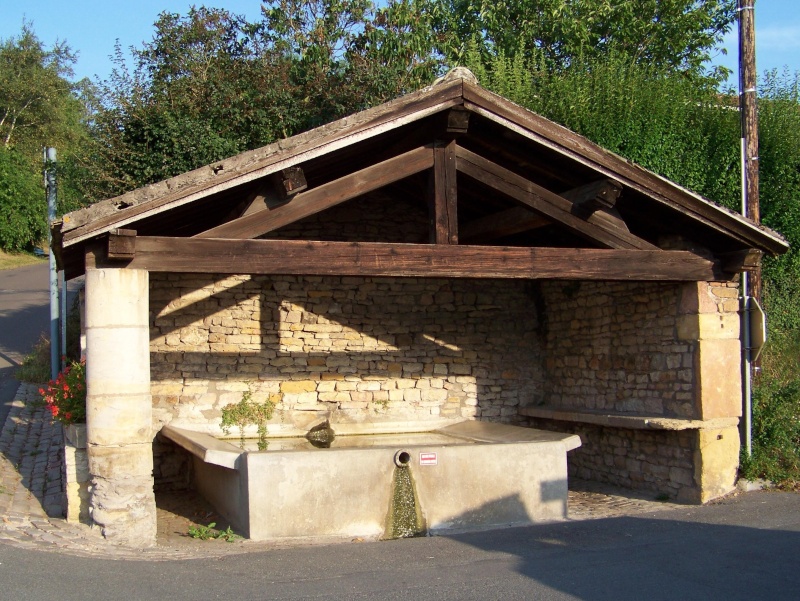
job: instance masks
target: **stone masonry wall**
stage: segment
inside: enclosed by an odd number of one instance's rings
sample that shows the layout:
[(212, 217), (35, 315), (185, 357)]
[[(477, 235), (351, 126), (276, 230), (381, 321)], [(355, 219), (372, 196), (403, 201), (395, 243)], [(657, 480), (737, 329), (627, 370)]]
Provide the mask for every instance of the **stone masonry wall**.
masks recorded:
[[(737, 283), (649, 283), (549, 282), (542, 285), (545, 325), (545, 375), (542, 404), (552, 408), (611, 414), (634, 414), (704, 420), (704, 398), (710, 394), (701, 381), (700, 356), (702, 336), (688, 331), (701, 313), (728, 330), (738, 319)], [(569, 454), (570, 476), (656, 492), (680, 499), (698, 499), (698, 434), (697, 430), (663, 431), (626, 429), (536, 418), (527, 422), (530, 426), (580, 434), (583, 446)], [(719, 363), (720, 379), (738, 379), (738, 361), (731, 361), (730, 366)]]
[(692, 349), (690, 343), (677, 340), (675, 334), (679, 289), (676, 285), (656, 283), (550, 282), (544, 286), (547, 317), (547, 346), (545, 396), (548, 405), (561, 408), (601, 410), (614, 413), (642, 413), (688, 417), (692, 416)]
[(674, 431), (651, 431), (605, 427), (596, 425), (548, 420), (534, 419), (529, 422), (532, 427), (579, 434), (583, 445), (568, 455), (569, 477), (592, 481), (604, 482), (625, 488), (648, 491), (674, 499), (690, 498), (684, 491), (694, 488), (695, 431), (688, 430)]
[(151, 370), (155, 428), (168, 423), (217, 432), (223, 405), (240, 401), (242, 392), (252, 387), (256, 401), (268, 395), (279, 402), (274, 424), (302, 426), (318, 416), (349, 422), (469, 418), (517, 421), (517, 405), (536, 403), (541, 398), (543, 354), (531, 283), (511, 281), (346, 277), (233, 276), (151, 274)]
[(429, 236), (428, 227), (429, 215), (427, 205), (419, 202), (404, 202), (387, 197), (379, 190), (307, 217), (297, 222), (283, 227), (264, 236), (270, 239), (298, 239), (332, 241), (365, 242), (426, 243)]
[(695, 357), (697, 342), (680, 333), (687, 289), (701, 285), (703, 293), (721, 317), (731, 315), (738, 319), (737, 289), (733, 283), (705, 284), (576, 282), (549, 282), (543, 285), (547, 332), (546, 357), (545, 404), (559, 408), (599, 410), (610, 413), (641, 413), (656, 416), (687, 418), (697, 418)]

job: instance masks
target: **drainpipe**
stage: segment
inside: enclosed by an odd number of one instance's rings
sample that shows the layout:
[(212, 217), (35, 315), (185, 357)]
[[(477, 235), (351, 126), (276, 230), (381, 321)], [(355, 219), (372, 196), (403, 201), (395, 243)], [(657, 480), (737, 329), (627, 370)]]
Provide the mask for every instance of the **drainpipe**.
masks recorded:
[(55, 381), (60, 369), (59, 346), (59, 291), (57, 265), (52, 247), (52, 237), (49, 226), (56, 219), (56, 149), (48, 146), (44, 151), (45, 179), (45, 186), (48, 205), (48, 231), (49, 265), (50, 315), (50, 343), (51, 377)]
[(741, 439), (746, 450), (747, 457), (752, 457), (752, 362), (751, 325), (750, 302), (752, 298), (747, 295), (748, 283), (748, 273), (742, 272), (742, 295), (740, 299), (741, 315), (741, 325), (743, 400), (743, 417), (740, 425)]

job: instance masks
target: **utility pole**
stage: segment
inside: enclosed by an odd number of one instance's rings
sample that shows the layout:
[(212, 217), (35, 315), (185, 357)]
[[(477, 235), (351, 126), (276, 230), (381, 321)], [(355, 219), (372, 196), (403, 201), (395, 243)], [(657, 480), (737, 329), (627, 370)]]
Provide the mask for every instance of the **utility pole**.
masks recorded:
[[(738, 0), (740, 100), (741, 138), (742, 214), (756, 223), (760, 223), (759, 194), (758, 128), (755, 55), (755, 28), (754, 24), (755, 0)], [(751, 334), (751, 310), (754, 300), (758, 302), (761, 298), (761, 273), (759, 265), (753, 272), (742, 272), (742, 296), (741, 300), (742, 320), (742, 343), (743, 417), (741, 425), (741, 438), (748, 457), (752, 456), (752, 380), (753, 370)]]
[[(760, 223), (759, 194), (758, 121), (757, 106), (755, 43), (755, 28), (754, 24), (755, 0), (738, 0), (739, 7), (740, 108), (743, 166), (743, 214), (756, 223)], [(761, 277), (760, 267), (749, 275), (749, 295), (761, 302)]]

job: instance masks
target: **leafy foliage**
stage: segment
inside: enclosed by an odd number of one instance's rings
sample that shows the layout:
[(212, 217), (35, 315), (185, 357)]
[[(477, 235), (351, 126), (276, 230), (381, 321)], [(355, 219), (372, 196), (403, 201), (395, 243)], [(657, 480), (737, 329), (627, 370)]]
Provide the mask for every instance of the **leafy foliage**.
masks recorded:
[(219, 540), (223, 540), (226, 542), (234, 542), (241, 537), (234, 532), (229, 525), (225, 530), (219, 530), (215, 529), (217, 523), (213, 522), (206, 526), (202, 525), (196, 525), (189, 526), (188, 535), (192, 538), (200, 540), (210, 540), (214, 539)]
[(763, 371), (754, 390), (753, 401), (753, 456), (749, 457), (742, 453), (742, 474), (749, 478), (763, 478), (790, 486), (800, 484), (800, 378), (798, 374), (797, 358), (800, 354), (800, 336), (796, 330), (790, 334), (779, 333), (773, 337), (763, 363)]
[(248, 390), (243, 392), (241, 400), (237, 403), (229, 404), (222, 408), (221, 428), (226, 435), (230, 434), (231, 428), (235, 427), (239, 430), (241, 447), (244, 447), (246, 439), (245, 431), (248, 426), (256, 425), (259, 438), (258, 445), (259, 450), (267, 449), (267, 423), (272, 417), (276, 403), (272, 396), (262, 403), (254, 402), (252, 388), (248, 385)]
[(83, 191), (88, 148), (91, 144), (86, 126), (88, 115), (84, 95), (89, 89), (89, 82), (70, 83), (75, 55), (66, 43), (58, 43), (48, 50), (36, 36), (28, 23), (24, 23), (20, 35), (0, 42), (0, 181), (0, 212), (10, 217), (0, 225), (0, 248), (7, 250), (29, 249), (45, 237), (47, 229), (47, 211), (41, 172), (41, 148), (47, 145), (59, 149), (59, 214), (85, 204)]
[(472, 52), (469, 56), (470, 67), (487, 87), (560, 124), (587, 137), (605, 148), (732, 208), (739, 202), (738, 114), (728, 98), (719, 95), (712, 79), (688, 79), (679, 74), (638, 62), (626, 55), (610, 54), (601, 60), (580, 58), (559, 72), (547, 70), (543, 57), (526, 58), (520, 52), (508, 57), (500, 53), (486, 64)]
[(734, 21), (735, 2), (731, 0), (645, 0), (634, 2), (610, 2), (606, 0), (583, 0), (566, 2), (562, 0), (509, 0), (501, 3), (488, 0), (440, 0), (441, 6), (435, 27), (436, 33), (448, 39), (462, 40), (459, 50), (447, 58), (457, 61), (464, 61), (469, 43), (478, 43), (484, 58), (500, 55), (509, 56), (518, 52), (525, 58), (540, 57), (548, 69), (558, 71), (568, 67), (578, 58), (599, 62), (609, 56), (625, 56), (635, 64), (652, 65), (667, 71), (702, 74), (710, 53)]
[(47, 205), (40, 175), (36, 181), (29, 161), (16, 150), (0, 148), (0, 211), (6, 217), (0, 220), (0, 248), (11, 251), (19, 251), (31, 248), (35, 243), (46, 237), (47, 229)]
[(15, 374), (16, 379), (25, 382), (40, 384), (49, 380), (51, 375), (50, 356), (50, 343), (49, 339), (42, 335), (39, 340), (35, 343), (30, 353), (23, 358), (22, 364), (17, 370)]

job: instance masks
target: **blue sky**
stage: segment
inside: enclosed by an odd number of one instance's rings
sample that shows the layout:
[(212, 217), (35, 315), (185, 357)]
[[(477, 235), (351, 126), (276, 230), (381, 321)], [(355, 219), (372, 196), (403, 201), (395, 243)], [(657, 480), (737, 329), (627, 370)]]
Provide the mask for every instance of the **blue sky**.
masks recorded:
[[(65, 40), (80, 54), (75, 68), (76, 78), (99, 76), (104, 79), (111, 71), (110, 57), (117, 39), (125, 50), (131, 46), (139, 46), (153, 37), (153, 22), (161, 11), (185, 13), (192, 4), (199, 5), (203, 2), (171, 0), (136, 0), (123, 2), (116, 0), (26, 0), (0, 0), (0, 38), (6, 39), (19, 33), (23, 18), (33, 22), (34, 31), (49, 46), (58, 39)], [(796, 0), (759, 0), (756, 4), (756, 56), (758, 72), (787, 66), (791, 72), (800, 71), (800, 2)], [(255, 19), (260, 15), (260, 0), (227, 0), (218, 3), (211, 0), (206, 4), (220, 6)], [(738, 58), (737, 36), (735, 29), (726, 39), (727, 56), (719, 54), (714, 62), (735, 70)]]

